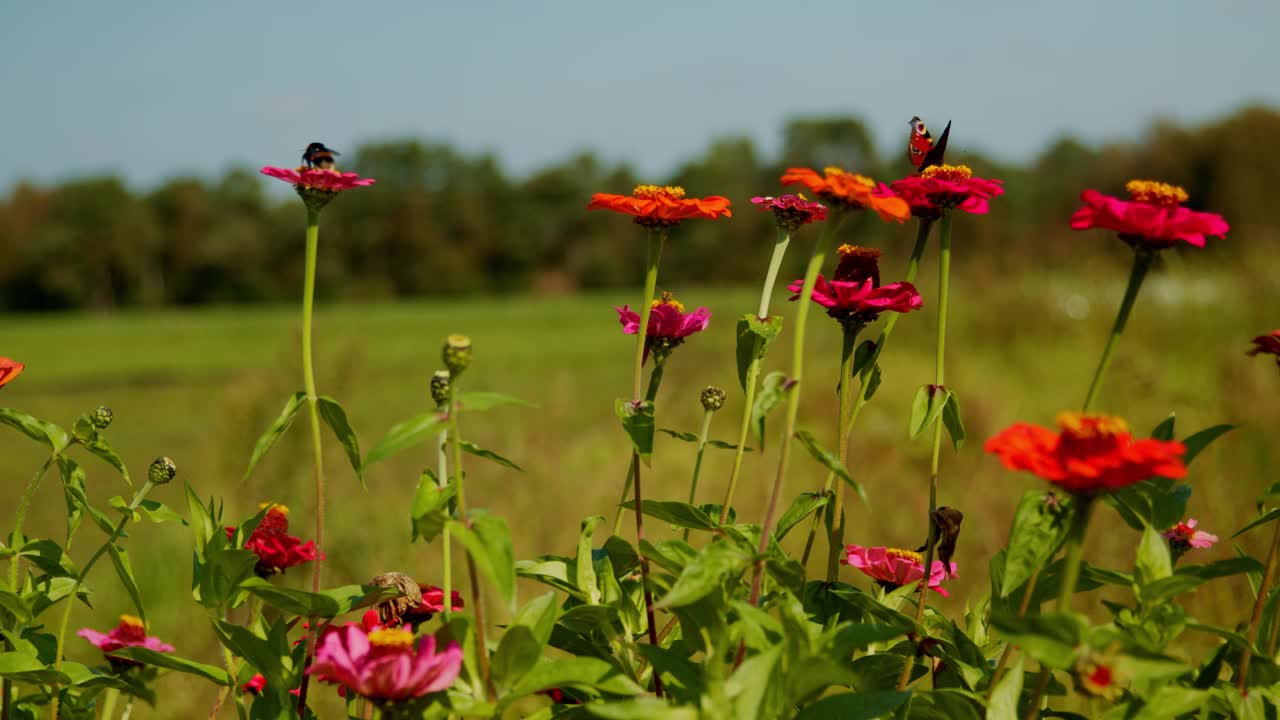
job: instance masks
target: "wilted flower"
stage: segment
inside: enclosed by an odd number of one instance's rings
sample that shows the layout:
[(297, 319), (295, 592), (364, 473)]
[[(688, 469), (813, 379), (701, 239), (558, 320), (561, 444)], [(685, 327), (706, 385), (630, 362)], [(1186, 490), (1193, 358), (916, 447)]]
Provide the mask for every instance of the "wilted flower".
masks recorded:
[(761, 210), (770, 211), (774, 214), (776, 224), (787, 231), (792, 232), (802, 225), (827, 219), (827, 209), (819, 203), (807, 200), (804, 195), (796, 194), (787, 194), (779, 197), (768, 196), (751, 198), (751, 202)]
[(416, 640), (410, 630), (385, 628), (367, 632), (359, 625), (349, 624), (338, 630), (325, 634), (318, 645), (314, 662), (307, 672), (341, 684), (362, 697), (377, 701), (403, 701), (446, 689), (452, 685), (460, 671), (463, 651), (456, 642), (451, 642), (442, 653), (437, 653), (435, 637), (426, 636)]
[[(685, 307), (668, 292), (663, 292), (661, 297), (653, 301), (647, 329), (644, 356), (646, 361), (652, 351), (662, 361), (676, 347), (683, 343), (685, 338), (703, 330), (707, 327), (711, 313), (706, 307), (700, 307), (692, 313), (684, 313)], [(622, 325), (624, 334), (635, 334), (639, 331), (640, 315), (625, 305), (621, 307), (615, 307)]]
[[(260, 523), (245, 542), (245, 548), (254, 552), (259, 558), (255, 570), (258, 575), (265, 578), (305, 562), (324, 559), (324, 555), (318, 552), (313, 541), (302, 542), (300, 538), (288, 535), (288, 508), (282, 504), (268, 503), (270, 507)], [(225, 527), (228, 538), (233, 538), (236, 527)]]
[(76, 634), (84, 638), (101, 650), (113, 665), (139, 665), (135, 661), (109, 656), (112, 652), (129, 647), (141, 647), (158, 652), (172, 652), (175, 648), (153, 636), (147, 636), (144, 622), (137, 617), (125, 614), (119, 617), (119, 624), (108, 633), (104, 634), (89, 628), (82, 628)]
[(969, 166), (940, 164), (926, 168), (922, 173), (904, 178), (891, 184), (890, 191), (909, 204), (913, 215), (928, 219), (937, 219), (945, 210), (956, 209), (973, 214), (986, 214), (989, 209), (989, 199), (1004, 193), (1001, 181), (975, 177)]
[(361, 178), (355, 173), (343, 173), (333, 169), (300, 167), (294, 169), (266, 166), (261, 169), (261, 173), (291, 183), (309, 209), (317, 212), (342, 191), (374, 184), (375, 180), (371, 178)]
[(588, 210), (605, 209), (634, 216), (636, 223), (646, 227), (670, 228), (684, 220), (694, 218), (715, 219), (721, 217), (731, 217), (730, 202), (726, 197), (712, 196), (705, 198), (687, 198), (684, 188), (676, 186), (638, 185), (630, 196), (596, 192), (587, 206)]
[(13, 380), (24, 371), (25, 365), (6, 357), (0, 356), (0, 389)]
[(1168, 541), (1171, 552), (1176, 558), (1193, 548), (1206, 549), (1218, 542), (1219, 538), (1215, 535), (1196, 529), (1198, 523), (1196, 519), (1190, 517), (1185, 522), (1181, 522), (1163, 533), (1163, 537)]
[[(820, 274), (814, 286), (812, 300), (826, 308), (829, 316), (843, 322), (859, 326), (875, 320), (882, 311), (907, 312), (922, 308), (922, 299), (911, 283), (901, 282), (881, 286), (878, 265), (879, 250), (843, 245), (836, 250), (841, 259), (831, 281)], [(790, 300), (798, 300), (804, 282), (798, 279), (787, 288), (795, 294)]]
[(1132, 198), (1127, 201), (1105, 195), (1095, 190), (1085, 190), (1080, 197), (1084, 205), (1075, 212), (1069, 222), (1073, 229), (1109, 229), (1117, 232), (1122, 240), (1136, 248), (1161, 249), (1171, 247), (1181, 240), (1198, 247), (1206, 246), (1206, 236), (1224, 237), (1230, 226), (1220, 215), (1194, 211), (1182, 206), (1189, 196), (1183, 188), (1160, 182), (1145, 180), (1133, 180), (1125, 185)]
[[(1254, 347), (1246, 353), (1252, 357), (1259, 354), (1269, 354), (1275, 356), (1276, 361), (1278, 366), (1280, 366), (1280, 328), (1267, 335), (1261, 335), (1253, 338)], [(0, 378), (0, 385), (4, 381)], [(0, 373), (2, 373), (2, 368), (0, 368)]]
[(867, 208), (875, 211), (885, 221), (905, 222), (910, 216), (910, 209), (904, 200), (878, 192), (876, 183), (870, 178), (835, 167), (826, 167), (821, 175), (809, 168), (788, 168), (780, 178), (783, 185), (802, 184), (832, 206), (850, 210)]
[(1085, 494), (1110, 491), (1157, 476), (1173, 479), (1184, 477), (1186, 470), (1181, 458), (1185, 451), (1183, 444), (1152, 439), (1134, 439), (1123, 420), (1110, 416), (1063, 412), (1056, 419), (1061, 432), (1021, 422), (1011, 426), (987, 440), (984, 450), (999, 456), (1007, 469), (1028, 471), (1070, 492)]
[[(918, 552), (890, 547), (866, 547), (855, 545), (846, 545), (844, 563), (860, 570), (887, 590), (893, 590), (911, 583), (918, 582), (924, 575), (924, 557)], [(927, 585), (944, 597), (948, 597), (949, 593), (940, 586), (947, 577), (956, 575), (956, 564), (952, 561), (949, 568), (938, 560), (934, 560)]]

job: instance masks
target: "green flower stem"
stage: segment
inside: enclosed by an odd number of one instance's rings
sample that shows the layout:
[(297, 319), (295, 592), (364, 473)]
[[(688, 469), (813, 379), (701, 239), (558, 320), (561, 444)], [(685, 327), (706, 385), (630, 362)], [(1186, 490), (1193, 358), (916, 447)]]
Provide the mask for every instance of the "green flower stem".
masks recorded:
[[(1261, 630), (1259, 623), (1268, 593), (1275, 571), (1278, 548), (1280, 548), (1280, 523), (1276, 523), (1276, 527), (1266, 561), (1264, 573), (1259, 586), (1249, 625), (1245, 633), (1246, 641), (1252, 634), (1254, 644), (1258, 640)], [(1252, 645), (1247, 643), (1242, 653), (1237, 676), (1237, 685), (1239, 692), (1243, 694), (1246, 689), (1247, 677), (1252, 655)]]
[[(487, 698), (492, 699), (496, 694), (496, 689), (492, 683), (486, 638), (484, 598), (479, 582), (479, 578), (474, 559), (470, 553), (465, 553), (470, 581), (471, 601), (475, 617), (475, 625), (477, 656), (483, 688)], [(457, 509), (460, 520), (469, 527), (468, 508), (465, 490), (465, 481), (462, 460), (462, 443), (459, 424), (462, 405), (457, 401), (458, 393), (458, 377), (452, 379), (452, 390), (449, 408), (449, 444), (451, 452), (454, 478), (457, 495)], [(452, 606), (451, 588), (445, 590), (444, 603), (446, 607)]]
[[(905, 282), (914, 283), (933, 223), (931, 219), (920, 219), (916, 240), (908, 264), (904, 279)], [(847, 424), (841, 428), (841, 439), (845, 438), (851, 433), (862, 410), (869, 401), (870, 382), (862, 382), (853, 408), (847, 417)], [(902, 313), (890, 313), (877, 340), (867, 367), (873, 370)], [(811, 526), (802, 555), (801, 564), (806, 566), (822, 517), (818, 515)], [(824, 485), (824, 493), (830, 490), (835, 478), (835, 474), (829, 472)], [(869, 380), (871, 375), (864, 376)]]
[[(107, 550), (116, 543), (138, 507), (155, 485), (152, 481), (148, 480), (137, 492), (105, 543), (99, 547), (80, 570), (67, 597), (57, 636), (54, 671), (61, 672), (66, 633), (72, 609), (76, 601), (78, 592), (92, 568)], [(58, 694), (53, 694), (50, 705), (50, 718), (57, 720), (59, 704)]]
[[(443, 607), (442, 613), (446, 622), (451, 618), (452, 610), (451, 594), (452, 590), (451, 533), (447, 526), (443, 529), (442, 560), (442, 571), (443, 593), (446, 600)], [(437, 445), (437, 482), (440, 487), (448, 487), (448, 467), (447, 450), (449, 434), (447, 429), (442, 431), (438, 434)]]
[[(623, 490), (617, 505), (613, 533), (615, 535), (620, 535), (622, 531), (623, 513), (627, 506), (628, 499), (631, 495), (632, 487), (634, 480), (634, 468), (632, 463), (628, 461), (628, 467)], [(664, 362), (656, 362), (651, 372), (646, 397), (651, 403), (655, 399), (659, 389), (663, 375)]]
[[(939, 264), (938, 320), (935, 369), (935, 385), (942, 387), (945, 381), (945, 349), (949, 292), (949, 276), (952, 242), (952, 216), (949, 211), (942, 216), (940, 227)], [(937, 485), (944, 427), (940, 417), (935, 422), (929, 481), (929, 503), (927, 519), (928, 533), (922, 575), (918, 589), (919, 595), (916, 611), (916, 622), (921, 623), (923, 619), (938, 530), (932, 516), (937, 508)], [(900, 691), (908, 685), (916, 653), (911, 651), (907, 656), (897, 687)]]
[[(846, 426), (847, 418), (851, 411), (854, 351), (858, 335), (864, 325), (860, 323), (855, 325), (842, 323), (842, 347), (840, 377), (838, 388), (838, 431)], [(843, 503), (845, 486), (845, 482), (837, 482), (835, 486), (832, 508), (832, 521), (829, 539), (829, 552), (826, 579), (828, 583), (835, 582), (838, 576), (839, 564), (844, 548), (843, 541), (844, 533)], [(838, 459), (841, 466), (848, 468), (848, 433), (841, 432), (838, 441)], [(834, 473), (828, 473), (828, 483), (823, 492), (829, 491)]]
[(119, 690), (113, 687), (107, 689), (103, 704), (101, 715), (102, 720), (113, 720), (115, 712), (115, 707), (118, 701), (119, 695)]
[(810, 306), (814, 304), (811, 299), (818, 273), (825, 259), (827, 246), (845, 217), (844, 210), (831, 210), (822, 234), (814, 246), (804, 277), (795, 316), (795, 336), (793, 348), (792, 374), (789, 381), (787, 414), (780, 446), (778, 467), (762, 523), (760, 544), (758, 549), (759, 559), (755, 562), (750, 599), (752, 605), (758, 604), (762, 588), (765, 560), (785, 480), (790, 449), (796, 430), (802, 385), (805, 332)]
[[(698, 438), (697, 452), (691, 480), (688, 502), (692, 506), (695, 501), (698, 482), (708, 436), (711, 419), (715, 411), (709, 408), (704, 410), (704, 415)], [(687, 542), (690, 530), (685, 528), (682, 539)]]
[(1126, 326), (1128, 318), (1145, 277), (1156, 257), (1156, 252), (1139, 246), (1135, 251), (1134, 260), (1127, 286), (1110, 335), (1089, 387), (1083, 408), (1086, 413), (1092, 406), (1100, 388), (1103, 377), (1110, 365), (1115, 347)]
[(33, 496), (50, 466), (58, 455), (54, 453), (46, 460), (33, 476), (20, 499), (16, 514), (14, 531), (11, 537), (11, 547), (15, 553), (9, 563), (9, 578), (10, 590), (15, 593), (20, 592), (18, 587), (21, 559), (18, 553), (26, 543), (23, 534), (23, 525)]
[[(741, 469), (750, 427), (751, 414), (755, 398), (762, 362), (762, 358), (753, 358), (749, 364), (745, 376), (745, 398), (738, 440), (729, 481), (719, 520), (722, 525), (727, 522)], [(769, 306), (779, 269), (791, 239), (790, 233), (782, 228), (778, 228), (779, 237), (774, 246), (762, 291), (757, 317), (764, 318), (769, 317)]]

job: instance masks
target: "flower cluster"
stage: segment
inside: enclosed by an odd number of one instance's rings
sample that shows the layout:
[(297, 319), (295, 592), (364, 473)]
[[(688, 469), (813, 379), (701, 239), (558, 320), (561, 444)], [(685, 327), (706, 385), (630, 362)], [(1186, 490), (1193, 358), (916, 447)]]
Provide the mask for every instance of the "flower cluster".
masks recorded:
[(1080, 195), (1083, 205), (1070, 218), (1070, 227), (1078, 230), (1098, 228), (1116, 231), (1122, 240), (1134, 247), (1156, 250), (1171, 247), (1181, 240), (1199, 248), (1205, 246), (1207, 236), (1224, 237), (1230, 226), (1220, 215), (1194, 211), (1182, 206), (1190, 197), (1183, 188), (1165, 183), (1147, 180), (1133, 180), (1125, 185), (1131, 199), (1125, 201), (1088, 188)]
[[(324, 559), (324, 555), (318, 551), (313, 541), (302, 542), (300, 538), (288, 534), (288, 507), (277, 503), (265, 503), (269, 508), (259, 525), (245, 542), (245, 548), (254, 552), (259, 559), (255, 569), (259, 576), (266, 577), (283, 572), (287, 569), (309, 561)], [(225, 527), (228, 538), (233, 538), (236, 527)]]

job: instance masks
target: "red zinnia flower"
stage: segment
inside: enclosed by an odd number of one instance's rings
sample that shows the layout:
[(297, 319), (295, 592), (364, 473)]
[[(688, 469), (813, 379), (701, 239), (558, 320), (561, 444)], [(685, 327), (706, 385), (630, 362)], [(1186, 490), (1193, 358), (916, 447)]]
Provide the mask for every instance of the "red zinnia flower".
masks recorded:
[(145, 625), (141, 619), (130, 615), (120, 615), (118, 626), (105, 634), (89, 628), (82, 628), (76, 634), (84, 638), (100, 649), (111, 663), (122, 665), (137, 665), (136, 661), (111, 657), (110, 653), (128, 647), (141, 647), (159, 652), (172, 652), (174, 647), (161, 641), (156, 637), (147, 635)]
[[(288, 568), (310, 561), (324, 558), (323, 553), (318, 552), (313, 541), (302, 542), (300, 538), (288, 535), (288, 508), (282, 504), (269, 503), (270, 508), (257, 527), (245, 542), (245, 548), (253, 551), (259, 558), (256, 568), (257, 575), (264, 577), (283, 572)], [(225, 527), (228, 538), (233, 538), (236, 527)]]
[[(672, 293), (664, 292), (661, 297), (653, 301), (647, 329), (644, 360), (647, 360), (651, 350), (663, 359), (676, 347), (683, 343), (684, 339), (707, 328), (711, 314), (707, 308), (701, 307), (690, 313), (684, 313), (685, 306), (673, 297)], [(621, 307), (615, 307), (622, 325), (624, 334), (637, 334), (640, 323), (640, 315), (625, 305)]]
[(1182, 443), (1147, 439), (1134, 440), (1123, 420), (1108, 416), (1065, 412), (1058, 416), (1059, 433), (1043, 427), (1020, 423), (1010, 426), (988, 440), (983, 449), (999, 456), (1007, 469), (1026, 470), (1073, 493), (1090, 493), (1110, 491), (1157, 476), (1173, 479), (1184, 477), (1186, 470), (1180, 457), (1186, 452)]
[[(922, 299), (911, 283), (901, 282), (881, 286), (877, 259), (881, 254), (879, 250), (847, 245), (839, 246), (837, 252), (841, 258), (832, 279), (828, 281), (820, 274), (817, 279), (812, 295), (812, 300), (826, 308), (828, 315), (844, 323), (851, 322), (860, 325), (873, 321), (883, 311), (908, 312), (922, 307)], [(803, 287), (803, 280), (797, 280), (787, 288), (795, 294), (790, 300), (797, 300)]]
[(821, 175), (809, 168), (788, 168), (780, 178), (783, 185), (802, 184), (831, 205), (851, 210), (866, 208), (872, 209), (885, 221), (905, 222), (910, 216), (910, 209), (904, 200), (877, 192), (876, 183), (870, 178), (835, 167), (826, 167)]
[(827, 208), (819, 203), (810, 201), (800, 194), (788, 194), (778, 197), (767, 196), (751, 198), (751, 202), (761, 210), (770, 211), (774, 214), (777, 225), (790, 232), (794, 232), (800, 226), (817, 221), (825, 220), (827, 216)]
[[(911, 583), (918, 582), (924, 575), (923, 567), (924, 563), (923, 556), (917, 552), (895, 548), (846, 545), (844, 563), (856, 568), (872, 578), (885, 589), (892, 590)], [(956, 566), (953, 561), (948, 569), (940, 560), (934, 560), (928, 583), (929, 588), (937, 592), (944, 597), (949, 597), (948, 592), (940, 587), (945, 577), (956, 575)]]
[(1160, 182), (1134, 179), (1125, 185), (1132, 198), (1127, 201), (1112, 197), (1091, 189), (1083, 191), (1081, 198), (1084, 205), (1074, 213), (1070, 220), (1070, 226), (1074, 229), (1104, 228), (1116, 231), (1124, 241), (1132, 246), (1159, 249), (1171, 247), (1181, 240), (1198, 247), (1205, 247), (1207, 235), (1224, 238), (1230, 226), (1220, 215), (1194, 211), (1181, 206), (1189, 197), (1183, 188)]
[(912, 214), (924, 218), (935, 219), (941, 216), (942, 212), (953, 208), (973, 214), (986, 214), (989, 209), (989, 199), (1004, 193), (1001, 181), (975, 177), (969, 166), (940, 164), (926, 168), (921, 174), (907, 177), (892, 183), (890, 187), (891, 191), (910, 205)]
[[(435, 613), (439, 613), (445, 610), (443, 589), (437, 586), (419, 585), (422, 596), (422, 602), (417, 606), (403, 613), (402, 617), (405, 622), (415, 626), (431, 619)], [(457, 591), (451, 591), (450, 612), (457, 612), (464, 609), (464, 604), (461, 594)]]
[(255, 674), (245, 683), (241, 687), (242, 692), (256, 695), (260, 695), (267, 685), (265, 677), (260, 674)]
[(630, 196), (602, 193), (595, 193), (587, 206), (587, 210), (606, 209), (634, 216), (636, 223), (646, 227), (671, 228), (684, 220), (694, 218), (715, 219), (721, 217), (731, 217), (730, 200), (717, 195), (704, 198), (686, 198), (685, 189), (675, 186), (638, 185)]
[[(1280, 329), (1272, 331), (1270, 334), (1257, 336), (1252, 341), (1255, 345), (1251, 350), (1247, 351), (1248, 355), (1253, 356), (1261, 353), (1275, 356), (1277, 364), (1280, 367)], [(0, 378), (0, 384), (4, 384), (2, 378)]]
[(0, 389), (13, 380), (24, 371), (25, 365), (12, 360), (6, 357), (0, 356)]
[(374, 184), (375, 180), (371, 178), (361, 178), (355, 173), (343, 173), (331, 168), (308, 167), (304, 166), (294, 169), (266, 166), (261, 169), (261, 173), (290, 183), (311, 212), (318, 212), (342, 191)]

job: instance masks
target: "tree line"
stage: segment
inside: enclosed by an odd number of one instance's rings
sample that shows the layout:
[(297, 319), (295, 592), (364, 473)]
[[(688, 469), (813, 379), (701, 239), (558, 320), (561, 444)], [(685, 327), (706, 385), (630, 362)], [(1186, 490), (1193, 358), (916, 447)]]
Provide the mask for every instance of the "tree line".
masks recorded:
[[(668, 244), (663, 277), (674, 285), (755, 283), (774, 236), (772, 218), (749, 205), (752, 195), (782, 193), (777, 180), (784, 167), (839, 165), (889, 181), (910, 171), (904, 152), (882, 157), (865, 125), (854, 117), (795, 118), (786, 124), (779, 157), (762, 157), (748, 137), (718, 137), (701, 156), (686, 161), (668, 178), (639, 177), (632, 168), (582, 153), (519, 178), (507, 174), (492, 154), (466, 154), (447, 144), (408, 139), (367, 143), (344, 157), (343, 169), (378, 178), (374, 187), (345, 194), (324, 211), (318, 286), (321, 296), (367, 299), (472, 293), (557, 292), (636, 284), (644, 250), (638, 230), (608, 213), (588, 213), (583, 208), (594, 191), (625, 193), (641, 181), (682, 185), (693, 195), (725, 195), (734, 202), (735, 217), (727, 221), (685, 223)], [(176, 178), (146, 192), (134, 192), (117, 176), (83, 177), (47, 187), (21, 182), (0, 203), (0, 310), (13, 311), (292, 301), (302, 278), (302, 204), (266, 191), (269, 179), (248, 168), (230, 170), (218, 179)], [(947, 161), (969, 163), (979, 175), (1004, 179), (1007, 194), (994, 202), (991, 216), (965, 230), (963, 259), (1004, 272), (1047, 261), (1124, 251), (1066, 228), (1081, 190), (1089, 186), (1119, 196), (1130, 177), (1161, 179), (1187, 188), (1191, 206), (1221, 213), (1233, 224), (1230, 242), (1205, 251), (1217, 261), (1252, 267), (1244, 258), (1263, 246), (1275, 251), (1280, 231), (1273, 197), (1280, 181), (1280, 111), (1252, 106), (1216, 122), (1194, 127), (1156, 122), (1141, 141), (1093, 147), (1064, 136), (1027, 164), (1009, 165), (969, 152), (955, 136)], [(868, 221), (842, 231), (844, 237), (881, 247), (910, 243), (910, 231)], [(1227, 250), (1247, 245), (1250, 254)]]

